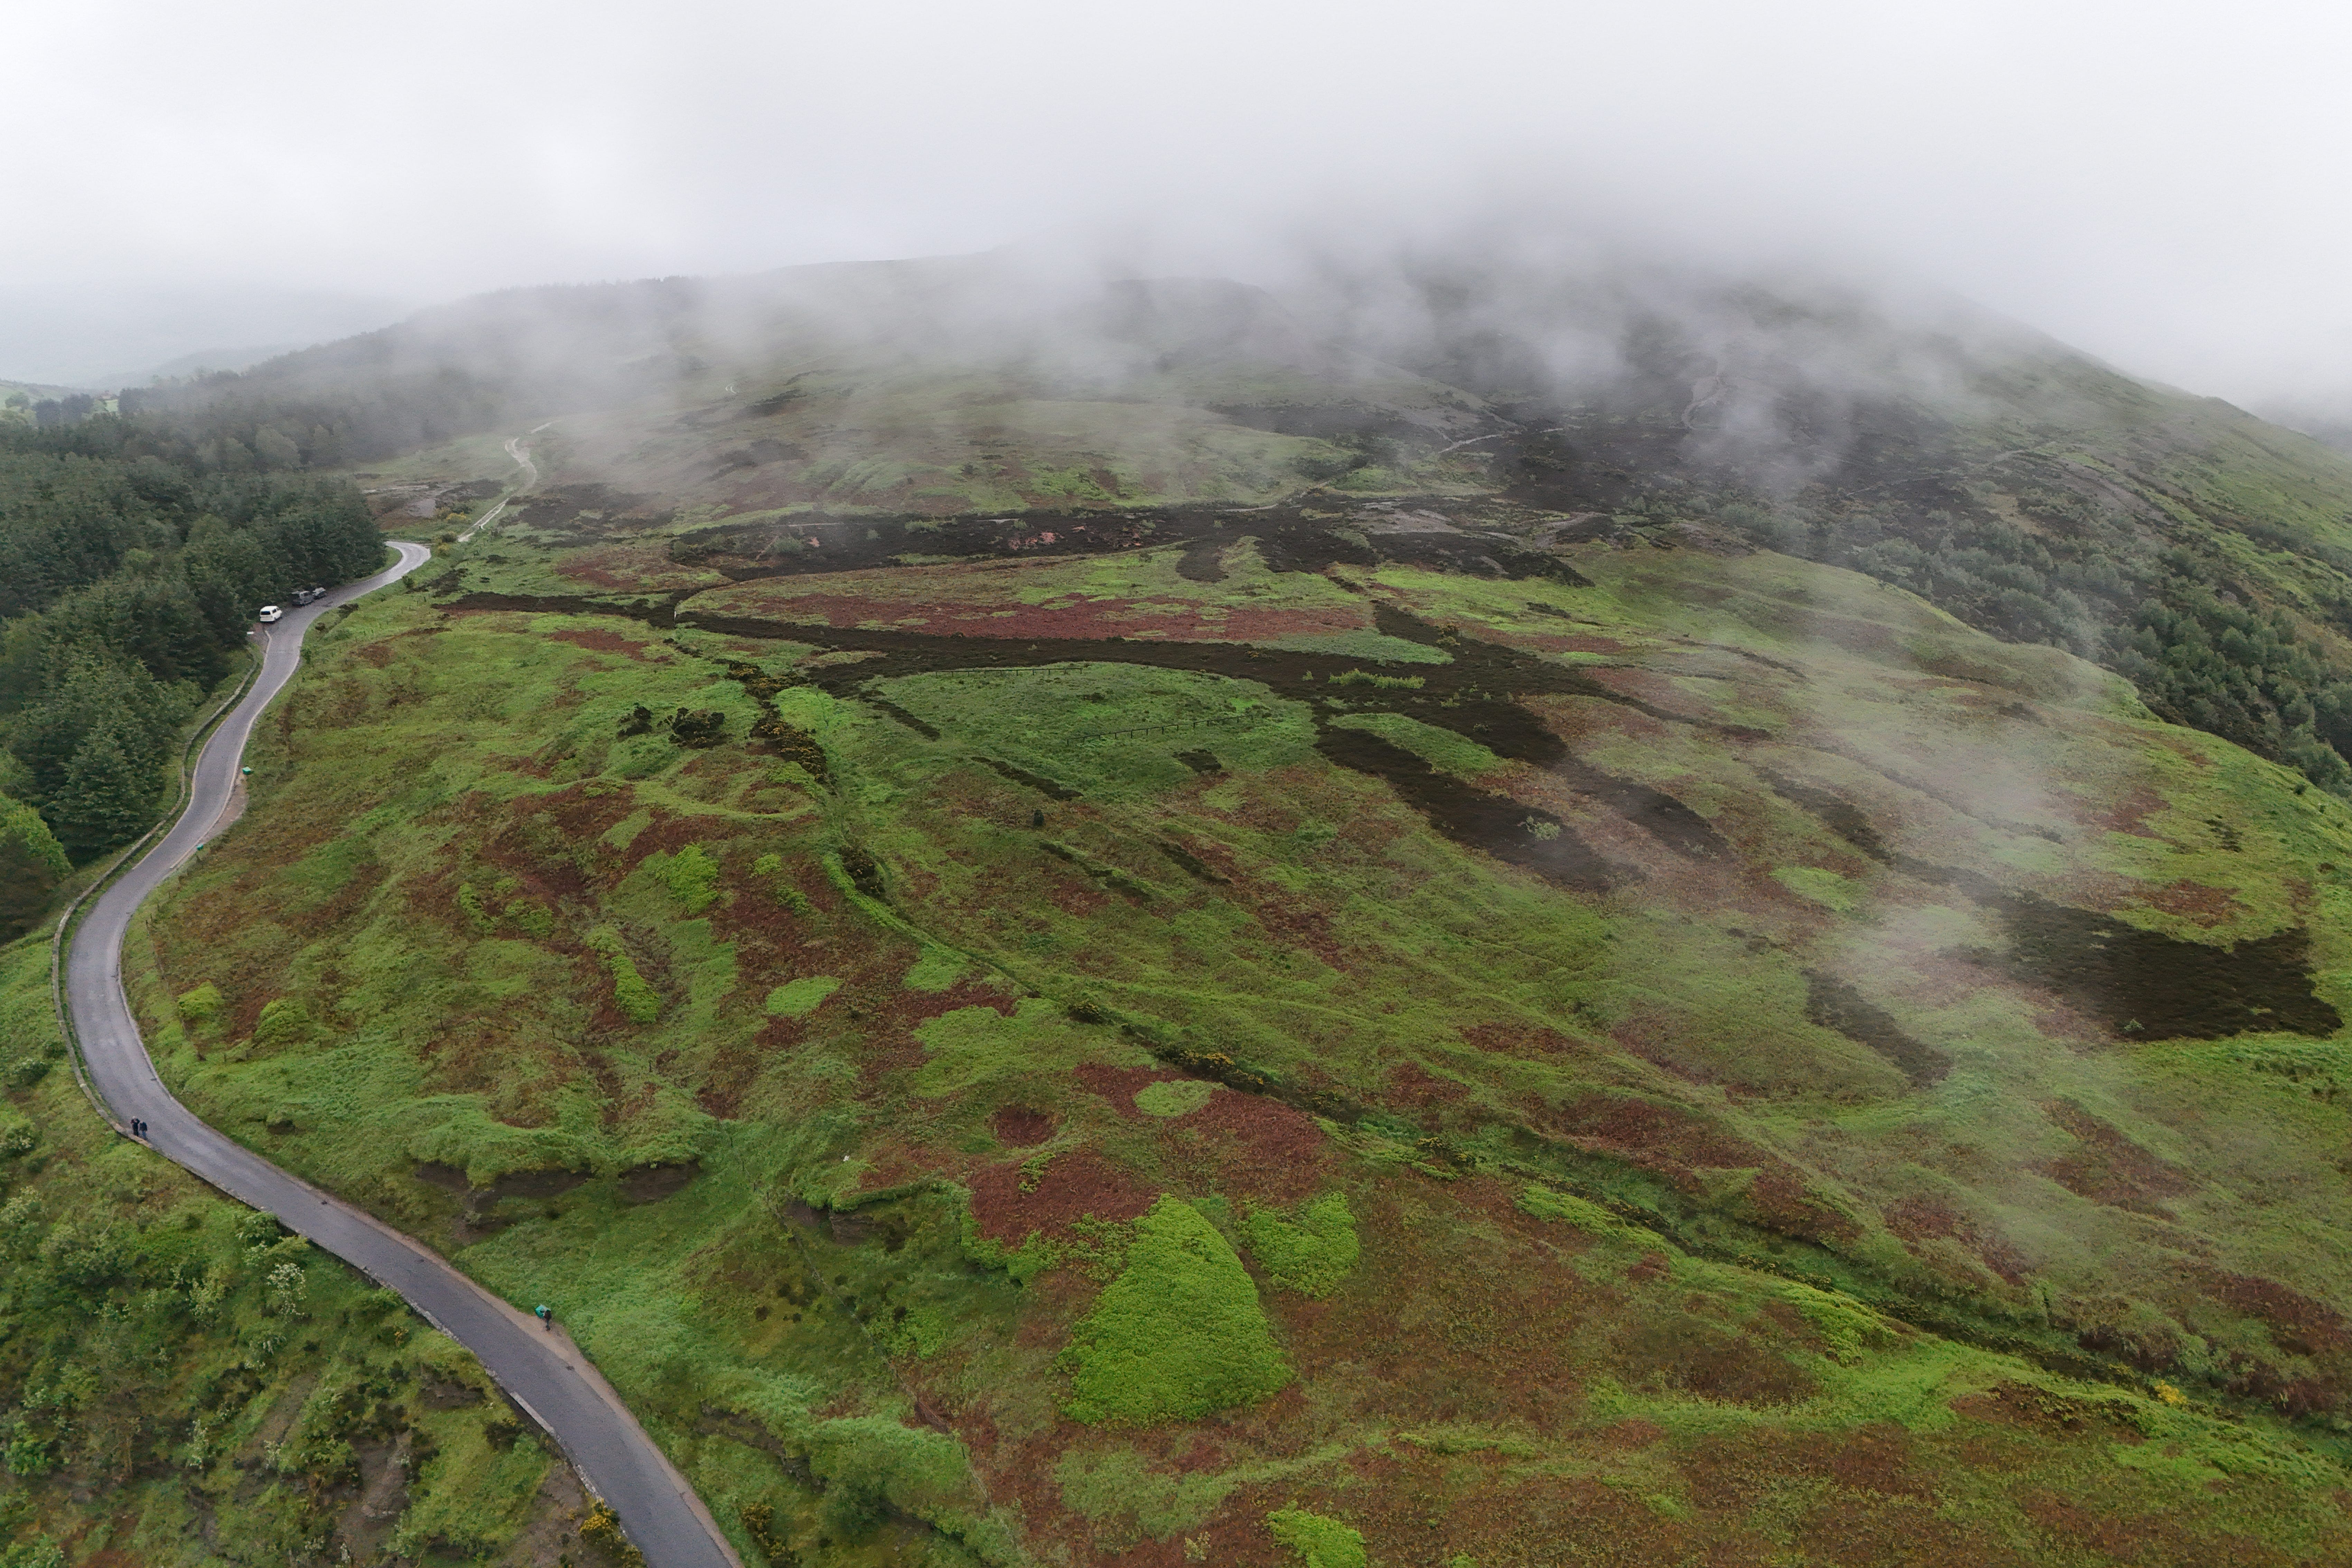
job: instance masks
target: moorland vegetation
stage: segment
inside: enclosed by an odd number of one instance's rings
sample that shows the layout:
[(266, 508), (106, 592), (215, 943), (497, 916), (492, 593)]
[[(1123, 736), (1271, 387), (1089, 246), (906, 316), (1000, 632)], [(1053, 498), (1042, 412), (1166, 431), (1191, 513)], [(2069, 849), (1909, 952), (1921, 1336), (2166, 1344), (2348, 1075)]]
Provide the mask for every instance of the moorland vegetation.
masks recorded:
[(53, 1009), (44, 943), (0, 951), (0, 1037), (6, 1041), (0, 1137), (0, 1531), (8, 1568), (55, 1568), (111, 1552), (110, 1561), (265, 1563), (323, 1559), (330, 1538), (364, 1557), (466, 1560), (527, 1542), (547, 1562), (584, 1510), (577, 1484), (466, 1352), (428, 1327), (402, 1303), (278, 1226), (113, 1134), (91, 1111), (71, 1075)]
[[(433, 1243), (511, 1301), (551, 1301), (752, 1563), (2327, 1563), (2352, 1552), (2340, 1500), (2352, 1454), (2352, 1287), (2340, 1241), (2352, 971), (2352, 812), (2336, 794), (2352, 468), (2230, 410), (2144, 387), (2036, 342), (1905, 338), (1948, 378), (1859, 374), (1894, 327), (1783, 301), (1607, 315), (1616, 371), (1570, 387), (1496, 329), (1565, 330), (1542, 300), (1455, 290), (1418, 347), (1286, 315), (1244, 289), (1118, 290), (1085, 318), (1097, 353), (1059, 356), (782, 310), (759, 337), (677, 330), (545, 405), (555, 371), (526, 363), (488, 405), (530, 446), (539, 488), (403, 586), (323, 621), (301, 676), (254, 739), (252, 809), (150, 906), (125, 969), (165, 1081), (231, 1135)], [(358, 407), (468, 335), (435, 329), (315, 353), (133, 415), (200, 443), (302, 397)], [(5, 1494), (62, 1531), (100, 1454), (31, 1364), (4, 1365), (0, 1400), (58, 1467)], [(506, 477), (497, 441), (408, 450), (414, 421), (357, 478), (443, 493)], [(601, 308), (637, 343), (636, 295), (563, 294), (567, 348)], [(274, 1321), (266, 1273), (247, 1284), (246, 1334)]]

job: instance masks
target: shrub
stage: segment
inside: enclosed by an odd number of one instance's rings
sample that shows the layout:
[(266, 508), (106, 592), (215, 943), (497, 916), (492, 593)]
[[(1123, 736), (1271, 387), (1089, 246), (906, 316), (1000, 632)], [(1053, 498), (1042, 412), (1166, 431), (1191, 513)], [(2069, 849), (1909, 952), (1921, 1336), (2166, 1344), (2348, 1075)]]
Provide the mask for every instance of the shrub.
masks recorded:
[(32, 926), (46, 910), (56, 889), (69, 868), (65, 850), (39, 814), (27, 805), (0, 796), (0, 942), (10, 941)]
[(506, 918), (527, 935), (542, 940), (552, 934), (555, 923), (552, 913), (543, 905), (526, 899), (518, 899), (507, 904), (503, 911)]
[(0, 1553), (0, 1568), (66, 1568), (67, 1560), (63, 1548), (45, 1535), (37, 1535), (9, 1547)]
[(1286, 1384), (1293, 1373), (1272, 1335), (1251, 1279), (1222, 1235), (1191, 1205), (1169, 1194), (1139, 1221), (1124, 1268), (1077, 1326), (1062, 1361), (1074, 1373), (1066, 1413), (1090, 1424), (1129, 1424), (1194, 1417), (1268, 1396)]
[(273, 999), (263, 1008), (255, 1026), (253, 1040), (257, 1047), (273, 1049), (302, 1045), (311, 1037), (312, 1023), (301, 1003), (291, 996)]
[(191, 1025), (199, 1026), (207, 1026), (215, 1020), (225, 1005), (225, 998), (215, 984), (206, 982), (181, 994), (177, 999), (178, 1009), (183, 1018)]
[(631, 1021), (640, 1024), (651, 1024), (658, 1018), (662, 1006), (660, 995), (644, 978), (625, 953), (614, 952), (609, 958), (616, 1005)]
[(651, 1024), (658, 1018), (663, 1005), (660, 995), (642, 975), (625, 952), (617, 934), (608, 927), (591, 933), (589, 944), (603, 956), (613, 978), (614, 1001), (625, 1016), (638, 1024)]
[(121, 1237), (109, 1229), (88, 1227), (67, 1222), (54, 1226), (39, 1249), (52, 1279), (68, 1289), (87, 1295), (96, 1295), (122, 1276), (130, 1265), (130, 1255)]
[(772, 1564), (787, 1564), (796, 1561), (786, 1537), (776, 1531), (773, 1507), (762, 1500), (745, 1504), (740, 1511), (740, 1517), (747, 1532), (760, 1551)]
[(1302, 1206), (1293, 1220), (1271, 1209), (1253, 1209), (1242, 1225), (1246, 1242), (1276, 1285), (1315, 1299), (1329, 1295), (1354, 1267), (1360, 1256), (1360, 1245), (1352, 1215), (1342, 1194), (1335, 1192), (1325, 1194)]
[(594, 1544), (625, 1568), (644, 1568), (645, 1560), (641, 1552), (628, 1542), (617, 1518), (608, 1504), (599, 1499), (581, 1523), (579, 1532), (583, 1539)]
[(689, 914), (699, 914), (719, 898), (719, 865), (699, 844), (690, 844), (668, 859), (660, 873), (672, 896), (682, 904)]
[(272, 1310), (280, 1315), (290, 1316), (301, 1315), (301, 1307), (307, 1294), (307, 1276), (299, 1264), (288, 1260), (276, 1265), (268, 1277), (268, 1286)]
[(1305, 1568), (1367, 1568), (1368, 1559), (1361, 1533), (1336, 1521), (1306, 1510), (1286, 1510), (1268, 1514), (1267, 1524), (1276, 1540), (1296, 1552)]

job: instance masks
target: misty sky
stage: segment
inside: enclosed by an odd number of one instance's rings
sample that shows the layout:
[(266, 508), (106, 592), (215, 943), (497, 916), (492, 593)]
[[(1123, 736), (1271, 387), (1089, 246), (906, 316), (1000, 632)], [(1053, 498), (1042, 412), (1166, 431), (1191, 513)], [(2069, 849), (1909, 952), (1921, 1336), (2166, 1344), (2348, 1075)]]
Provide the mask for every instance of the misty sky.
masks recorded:
[(1244, 272), (1297, 236), (1364, 245), (1493, 211), (1542, 210), (1734, 264), (1800, 260), (1849, 275), (1900, 274), (1958, 289), (2136, 371), (2245, 402), (2352, 394), (2352, 205), (2343, 199), (2352, 148), (2352, 6), (2311, 3), (2000, 4), (1459, 0), (1446, 5), (1259, 0), (802, 4), (723, 1), (120, 4), (12, 6), (0, 79), (14, 143), (0, 179), (0, 374), (54, 380), (143, 371), (184, 353), (303, 342), (372, 326), (410, 306), (488, 287), (1115, 239), (1167, 265)]

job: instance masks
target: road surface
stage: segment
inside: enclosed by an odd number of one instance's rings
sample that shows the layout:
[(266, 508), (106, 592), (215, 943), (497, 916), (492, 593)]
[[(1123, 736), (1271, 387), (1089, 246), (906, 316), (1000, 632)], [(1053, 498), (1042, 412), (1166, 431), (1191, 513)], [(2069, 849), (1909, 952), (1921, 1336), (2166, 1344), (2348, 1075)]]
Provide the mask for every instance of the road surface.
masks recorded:
[(430, 558), (424, 547), (401, 542), (399, 564), (287, 615), (266, 633), (263, 668), (250, 689), (209, 739), (196, 764), (188, 806), (172, 831), (91, 904), (67, 953), (64, 993), (90, 1079), (120, 1128), (142, 1119), (152, 1148), (233, 1196), (274, 1215), (286, 1226), (399, 1293), (477, 1356), (500, 1384), (547, 1428), (593, 1490), (608, 1501), (652, 1568), (741, 1568), (706, 1510), (566, 1333), (550, 1331), (467, 1279), (436, 1253), (352, 1206), (280, 1170), (199, 1120), (171, 1095), (153, 1070), (122, 989), (121, 954), (129, 926), (141, 903), (213, 833), (235, 794), (245, 745), (259, 716), (297, 669), (303, 635), (322, 612), (394, 582)]

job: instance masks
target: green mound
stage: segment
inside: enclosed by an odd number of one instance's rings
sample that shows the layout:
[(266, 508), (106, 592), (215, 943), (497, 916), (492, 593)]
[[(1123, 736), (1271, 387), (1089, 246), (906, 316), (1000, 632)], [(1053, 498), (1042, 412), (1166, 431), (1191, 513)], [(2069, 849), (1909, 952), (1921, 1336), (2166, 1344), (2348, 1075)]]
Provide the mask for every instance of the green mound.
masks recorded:
[(1300, 1207), (1294, 1219), (1269, 1209), (1252, 1209), (1244, 1223), (1244, 1239), (1276, 1285), (1309, 1297), (1328, 1297), (1355, 1267), (1360, 1252), (1354, 1219), (1342, 1194), (1328, 1193)]
[(1284, 1510), (1267, 1515), (1267, 1527), (1277, 1542), (1295, 1552), (1303, 1568), (1366, 1568), (1368, 1558), (1361, 1533), (1328, 1517), (1299, 1510)]
[(1286, 1384), (1293, 1375), (1264, 1315), (1255, 1286), (1224, 1237), (1193, 1206), (1165, 1195), (1137, 1224), (1124, 1268), (1075, 1328), (1065, 1360), (1073, 1376), (1064, 1409), (1076, 1419), (1097, 1425), (1138, 1425), (1190, 1418), (1267, 1397)]

